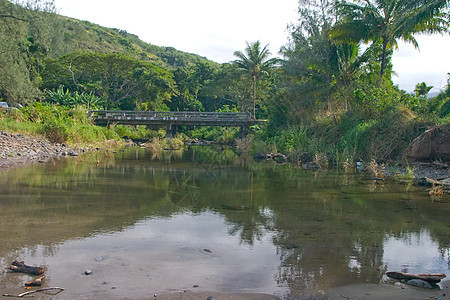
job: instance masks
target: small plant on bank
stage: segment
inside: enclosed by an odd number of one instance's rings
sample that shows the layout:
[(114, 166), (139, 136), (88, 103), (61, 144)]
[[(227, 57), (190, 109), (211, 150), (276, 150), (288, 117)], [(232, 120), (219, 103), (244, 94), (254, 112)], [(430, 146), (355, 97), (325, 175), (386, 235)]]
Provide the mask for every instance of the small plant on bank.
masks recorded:
[(376, 159), (372, 159), (367, 165), (366, 170), (370, 175), (376, 178), (384, 178), (385, 174), (385, 166), (384, 164), (378, 165), (378, 163), (374, 160)]
[(434, 182), (432, 186), (432, 187), (429, 191), (429, 195), (432, 197), (441, 197), (444, 193), (442, 185), (436, 185)]
[(415, 176), (414, 177), (415, 170), (415, 166), (412, 166), (412, 167), (408, 164), (404, 170), (400, 170), (398, 167), (393, 169), (392, 171), (394, 180), (405, 182), (411, 182), (414, 180)]
[(353, 173), (355, 171), (356, 167), (355, 163), (354, 162), (352, 157), (349, 157), (344, 161), (343, 166), (344, 173), (349, 174)]
[(411, 167), (408, 165), (407, 165), (404, 176), (404, 178), (408, 180), (412, 180), (414, 179), (415, 167), (416, 166)]
[(184, 147), (184, 143), (182, 139), (178, 137), (173, 137), (175, 138), (167, 138), (160, 140), (161, 147), (164, 149), (169, 150), (179, 150)]
[(329, 165), (328, 158), (326, 154), (324, 153), (316, 153), (315, 156), (314, 161), (318, 163), (322, 168), (327, 168)]
[(154, 138), (153, 138), (151, 142), (147, 142), (145, 145), (145, 146), (149, 151), (153, 153), (158, 154), (162, 152), (163, 148), (161, 145), (160, 140), (160, 139), (156, 137)]

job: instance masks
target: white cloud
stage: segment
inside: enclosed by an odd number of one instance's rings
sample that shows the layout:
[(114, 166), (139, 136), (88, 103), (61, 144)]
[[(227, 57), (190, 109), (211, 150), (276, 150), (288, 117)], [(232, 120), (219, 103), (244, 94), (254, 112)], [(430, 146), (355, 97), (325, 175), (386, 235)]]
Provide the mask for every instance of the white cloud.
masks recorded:
[(142, 40), (157, 45), (174, 47), (180, 50), (198, 54), (218, 62), (226, 62), (234, 59), (233, 54), (234, 50), (244, 50), (246, 41), (250, 42), (259, 40), (264, 44), (270, 44), (271, 53), (277, 54), (281, 46), (287, 42), (286, 24), (295, 21), (297, 13), (297, 0), (230, 0), (226, 1), (202, 0), (194, 0), (188, 1), (176, 0), (156, 1), (130, 0), (126, 2), (115, 0), (111, 1), (99, 0), (94, 1), (80, 0), (57, 0), (56, 4), (60, 9), (61, 14), (79, 19), (91, 21), (103, 26), (122, 29), (139, 36)]
[(394, 71), (396, 71), (398, 76), (394, 78), (394, 82), (398, 84), (400, 88), (408, 91), (412, 91), (417, 83), (424, 82), (434, 87), (431, 92), (438, 92), (446, 85), (447, 73), (450, 72), (450, 55), (448, 54), (450, 47), (450, 41), (449, 36), (435, 35), (429, 36), (419, 35), (417, 38), (420, 50), (416, 49), (410, 44), (400, 42), (398, 50), (395, 50), (393, 60)]

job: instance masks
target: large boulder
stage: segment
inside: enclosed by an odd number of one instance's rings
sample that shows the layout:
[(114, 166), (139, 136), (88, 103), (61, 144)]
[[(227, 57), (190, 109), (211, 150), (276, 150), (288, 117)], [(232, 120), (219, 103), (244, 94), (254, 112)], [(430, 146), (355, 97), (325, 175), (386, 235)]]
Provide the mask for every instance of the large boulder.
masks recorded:
[(414, 140), (408, 147), (405, 151), (404, 155), (406, 159), (416, 161), (426, 161), (441, 160), (444, 162), (450, 162), (450, 132), (444, 128), (440, 127), (435, 127), (426, 131)]

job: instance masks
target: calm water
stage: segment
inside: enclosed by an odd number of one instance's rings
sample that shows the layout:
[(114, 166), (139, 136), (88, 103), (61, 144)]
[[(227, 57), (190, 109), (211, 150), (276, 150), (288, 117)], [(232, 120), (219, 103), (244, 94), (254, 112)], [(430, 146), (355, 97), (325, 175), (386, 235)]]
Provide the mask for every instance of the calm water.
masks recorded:
[[(156, 293), (186, 290), (232, 292), (260, 292), (278, 295), (289, 299), (338, 286), (354, 283), (379, 283), (385, 281), (385, 271), (402, 271), (416, 273), (442, 272), (450, 276), (450, 195), (432, 199), (424, 189), (405, 184), (374, 182), (360, 174), (346, 175), (333, 172), (311, 172), (287, 165), (276, 165), (270, 162), (256, 163), (229, 150), (219, 151), (213, 147), (194, 147), (182, 152), (167, 152), (156, 158), (143, 149), (131, 149), (112, 155), (93, 154), (43, 165), (38, 165), (0, 173), (0, 260), (2, 271), (0, 275), (0, 293), (20, 293), (24, 282), (29, 280), (30, 276), (4, 272), (13, 260), (24, 260), (27, 264), (46, 266), (46, 286), (61, 286), (67, 289), (56, 298), (65, 299), (97, 297), (114, 298), (127, 297), (134, 298), (151, 297)], [(91, 276), (83, 275), (86, 269), (92, 270)]]

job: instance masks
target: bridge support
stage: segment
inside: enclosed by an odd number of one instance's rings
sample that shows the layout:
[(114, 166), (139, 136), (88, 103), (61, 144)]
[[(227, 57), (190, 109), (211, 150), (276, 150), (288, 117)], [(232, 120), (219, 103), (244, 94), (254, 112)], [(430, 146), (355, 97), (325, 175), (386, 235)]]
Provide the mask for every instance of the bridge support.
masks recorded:
[(242, 138), (248, 135), (249, 131), (249, 126), (241, 126), (240, 128), (239, 137)]
[(177, 125), (174, 125), (170, 123), (166, 123), (166, 138), (172, 138), (176, 135), (177, 129)]

